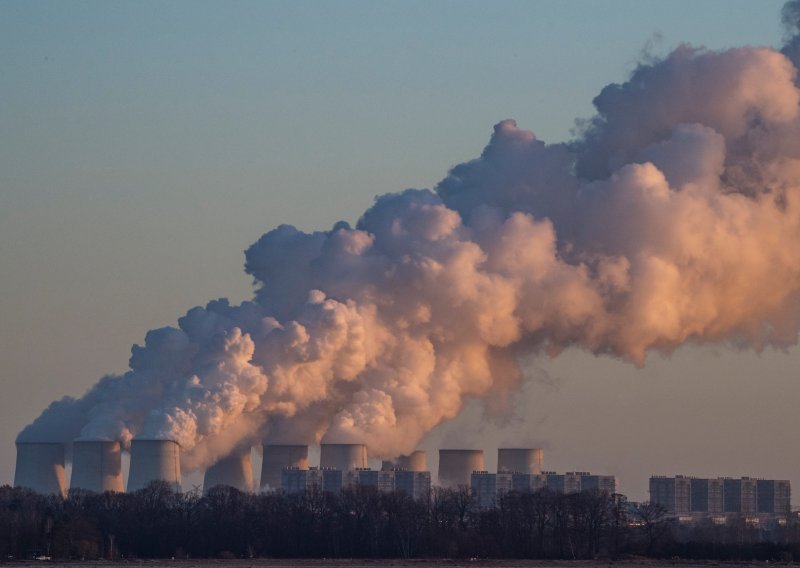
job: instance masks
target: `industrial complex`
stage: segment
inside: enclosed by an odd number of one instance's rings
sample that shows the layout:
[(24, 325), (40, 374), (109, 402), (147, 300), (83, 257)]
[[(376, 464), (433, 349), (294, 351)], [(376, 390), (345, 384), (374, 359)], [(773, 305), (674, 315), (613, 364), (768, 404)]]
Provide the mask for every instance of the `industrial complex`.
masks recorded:
[[(230, 486), (242, 491), (283, 491), (291, 494), (313, 489), (338, 493), (345, 487), (370, 486), (384, 492), (402, 491), (415, 498), (429, 495), (434, 480), (428, 467), (426, 453), (421, 450), (383, 462), (379, 470), (370, 468), (366, 446), (362, 444), (324, 444), (320, 445), (320, 463), (313, 466), (309, 463), (309, 447), (304, 445), (264, 444), (260, 480), (255, 484), (250, 447), (239, 448), (207, 469), (204, 478), (204, 490), (220, 485)], [(162, 481), (179, 491), (182, 483), (180, 445), (172, 440), (136, 438), (130, 444), (130, 462), (126, 486), (123, 479), (122, 448), (118, 441), (76, 439), (70, 447), (57, 443), (18, 442), (14, 486), (30, 488), (39, 493), (67, 496), (68, 488), (95, 491), (134, 492), (154, 481)], [(496, 506), (503, 495), (509, 492), (533, 492), (544, 489), (565, 494), (593, 491), (613, 494), (617, 493), (616, 477), (576, 471), (561, 474), (542, 470), (544, 452), (536, 448), (499, 448), (497, 455), (497, 472), (486, 471), (483, 449), (439, 449), (439, 468), (434, 482), (443, 487), (468, 487), (479, 507), (488, 508)], [(789, 515), (791, 508), (791, 487), (789, 481), (750, 478), (701, 478), (679, 475), (673, 477), (655, 476), (650, 478), (650, 502), (661, 506), (670, 514), (683, 522), (707, 519), (720, 523), (732, 516), (744, 516), (754, 522)], [(66, 463), (66, 456), (71, 456), (71, 475), (68, 486)]]
[[(308, 445), (264, 444), (260, 483), (255, 484), (250, 448), (240, 448), (207, 469), (204, 478), (205, 491), (217, 485), (231, 486), (242, 491), (282, 491), (294, 493), (314, 488), (337, 493), (349, 485), (373, 486), (383, 492), (402, 491), (416, 498), (429, 494), (433, 479), (423, 450), (382, 462), (380, 470), (370, 469), (366, 445), (360, 444), (321, 444), (319, 465), (309, 465)], [(122, 450), (119, 442), (100, 440), (75, 440), (70, 449), (63, 444), (18, 442), (15, 486), (26, 487), (41, 493), (67, 495), (68, 488), (95, 491), (137, 491), (153, 481), (164, 481), (178, 491), (181, 485), (180, 446), (172, 440), (136, 438), (130, 444), (130, 463), (126, 487), (123, 481)], [(613, 494), (617, 490), (613, 476), (596, 476), (579, 472), (560, 474), (542, 471), (543, 451), (536, 448), (499, 448), (497, 456), (497, 473), (485, 471), (483, 449), (440, 449), (437, 484), (446, 487), (469, 487), (482, 507), (492, 506), (500, 495), (511, 490), (530, 491), (546, 488), (558, 492), (569, 493), (593, 489)], [(72, 455), (72, 474), (68, 487), (65, 463), (68, 448)]]

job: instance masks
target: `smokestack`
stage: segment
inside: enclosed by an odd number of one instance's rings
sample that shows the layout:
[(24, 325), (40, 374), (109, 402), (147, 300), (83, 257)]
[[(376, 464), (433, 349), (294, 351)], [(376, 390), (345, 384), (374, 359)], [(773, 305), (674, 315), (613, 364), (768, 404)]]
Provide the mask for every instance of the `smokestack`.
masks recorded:
[(345, 472), (368, 467), (366, 446), (362, 444), (321, 444), (320, 468), (334, 468)]
[(480, 471), (484, 470), (484, 458), (482, 450), (457, 449), (439, 449), (439, 465), (438, 480), (440, 485), (448, 487), (466, 486), (470, 486), (471, 482), (471, 475), (473, 471)]
[(268, 489), (273, 490), (281, 488), (282, 482), (282, 470), (288, 467), (296, 468), (304, 470), (308, 469), (308, 447), (305, 445), (271, 445), (265, 444), (263, 447), (263, 458), (260, 485), (261, 489)]
[(252, 490), (253, 484), (252, 461), (249, 447), (246, 451), (236, 452), (219, 461), (205, 471), (203, 490), (206, 492), (217, 485), (221, 485), (233, 487), (243, 492), (248, 492)]
[(64, 465), (64, 444), (57, 443), (16, 442), (17, 456), (14, 486), (28, 488), (42, 494), (56, 494), (66, 496), (66, 479)]
[(176, 491), (180, 491), (181, 481), (180, 458), (180, 445), (172, 440), (158, 439), (133, 439), (131, 445), (130, 467), (127, 491), (134, 492), (145, 487), (150, 482), (160, 480), (168, 482)]
[(386, 470), (397, 469), (401, 469), (414, 472), (420, 472), (427, 471), (426, 453), (425, 451), (417, 450), (408, 455), (400, 456), (394, 460), (384, 460), (382, 463), (382, 469)]
[(120, 443), (116, 441), (94, 440), (74, 440), (73, 445), (73, 461), (70, 489), (83, 489), (101, 493), (107, 491), (124, 492), (123, 486)]
[(536, 448), (502, 448), (498, 450), (498, 459), (497, 472), (504, 471), (531, 474), (540, 474), (543, 462), (543, 450)]

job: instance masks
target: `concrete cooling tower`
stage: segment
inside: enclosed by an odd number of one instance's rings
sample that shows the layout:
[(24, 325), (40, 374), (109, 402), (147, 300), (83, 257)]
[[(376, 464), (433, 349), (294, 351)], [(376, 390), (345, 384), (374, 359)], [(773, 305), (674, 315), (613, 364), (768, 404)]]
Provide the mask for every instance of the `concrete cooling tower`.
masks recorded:
[(382, 470), (400, 469), (415, 472), (420, 472), (427, 471), (426, 452), (418, 450), (406, 456), (400, 456), (394, 460), (384, 460), (382, 463)]
[(273, 445), (265, 444), (263, 447), (263, 457), (260, 484), (261, 489), (275, 490), (281, 487), (282, 472), (284, 468), (291, 467), (301, 469), (308, 469), (308, 447), (305, 445)]
[(368, 468), (368, 463), (366, 446), (362, 444), (321, 444), (320, 468), (333, 468), (338, 469), (344, 472), (354, 470), (358, 468)]
[(130, 466), (127, 491), (133, 492), (143, 488), (152, 481), (159, 480), (168, 482), (176, 491), (180, 491), (181, 483), (180, 458), (180, 445), (171, 440), (153, 439), (134, 439), (131, 444), (130, 457)]
[(65, 454), (64, 445), (60, 443), (28, 443), (16, 442), (17, 456), (14, 484), (15, 487), (25, 487), (42, 494), (56, 494), (66, 496)]
[(252, 463), (250, 450), (232, 454), (216, 463), (205, 472), (203, 488), (205, 492), (218, 485), (230, 486), (244, 492), (252, 491), (253, 483)]
[(120, 443), (115, 441), (75, 440), (73, 444), (73, 460), (70, 488), (88, 490), (100, 493), (107, 491), (124, 492), (122, 475), (121, 450)]
[(502, 448), (498, 450), (498, 459), (497, 472), (501, 471), (516, 472), (530, 474), (540, 474), (543, 462), (543, 450), (536, 448)]
[(471, 475), (473, 471), (480, 471), (484, 470), (484, 458), (482, 450), (455, 449), (439, 449), (439, 463), (438, 480), (440, 485), (447, 487), (455, 487), (463, 485), (469, 487), (471, 484)]

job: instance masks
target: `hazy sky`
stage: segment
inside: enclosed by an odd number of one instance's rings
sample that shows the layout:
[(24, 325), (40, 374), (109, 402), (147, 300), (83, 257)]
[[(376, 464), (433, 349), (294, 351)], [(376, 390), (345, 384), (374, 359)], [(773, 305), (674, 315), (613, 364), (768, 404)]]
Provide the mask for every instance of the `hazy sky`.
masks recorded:
[[(741, 45), (780, 45), (780, 1), (558, 1), (500, 3), (456, 2), (0, 2), (0, 381), (0, 484), (13, 482), (15, 435), (53, 399), (82, 393), (106, 373), (126, 371), (131, 344), (140, 343), (148, 329), (172, 324), (190, 307), (224, 296), (236, 302), (249, 298), (252, 284), (242, 270), (243, 250), (276, 224), (290, 223), (304, 229), (327, 229), (338, 220), (355, 221), (377, 194), (437, 184), (451, 166), (479, 155), (497, 121), (511, 117), (549, 143), (568, 139), (576, 118), (592, 115), (591, 99), (608, 83), (623, 81), (646, 49), (659, 55), (684, 42), (716, 49)], [(553, 361), (534, 357), (527, 363), (530, 379), (517, 397), (518, 415), (499, 425), (485, 422), (476, 404), (462, 418), (437, 430), (423, 446), (431, 453), (441, 443), (483, 446), (491, 469), (497, 444), (543, 444), (547, 469), (617, 474), (621, 490), (635, 499), (645, 499), (649, 474), (748, 475), (790, 479), (800, 492), (800, 458), (794, 443), (800, 422), (796, 414), (798, 352), (737, 353), (720, 346), (683, 348), (669, 359), (652, 355), (644, 369), (570, 350)]]

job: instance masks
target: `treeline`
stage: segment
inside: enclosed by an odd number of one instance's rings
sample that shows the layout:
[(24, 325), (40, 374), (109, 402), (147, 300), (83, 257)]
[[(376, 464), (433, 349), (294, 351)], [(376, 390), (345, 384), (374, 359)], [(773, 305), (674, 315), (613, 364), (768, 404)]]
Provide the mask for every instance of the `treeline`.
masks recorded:
[(167, 484), (155, 483), (133, 494), (72, 491), (68, 499), (40, 495), (23, 489), (0, 486), (0, 559), (47, 556), (58, 559), (210, 557), (335, 558), (537, 558), (558, 559), (615, 558), (633, 555), (750, 560), (800, 560), (800, 528), (792, 524), (767, 531), (736, 522), (721, 526), (699, 525), (689, 528), (675, 525), (660, 507), (648, 504), (629, 506), (621, 497), (589, 492), (566, 495), (545, 491), (507, 494), (493, 509), (479, 509), (467, 488), (452, 490), (435, 488), (426, 499), (414, 500), (404, 493), (383, 494), (370, 487), (359, 486), (346, 489), (339, 495), (314, 491), (301, 494), (250, 494), (220, 486), (203, 495), (198, 492), (174, 493)]

